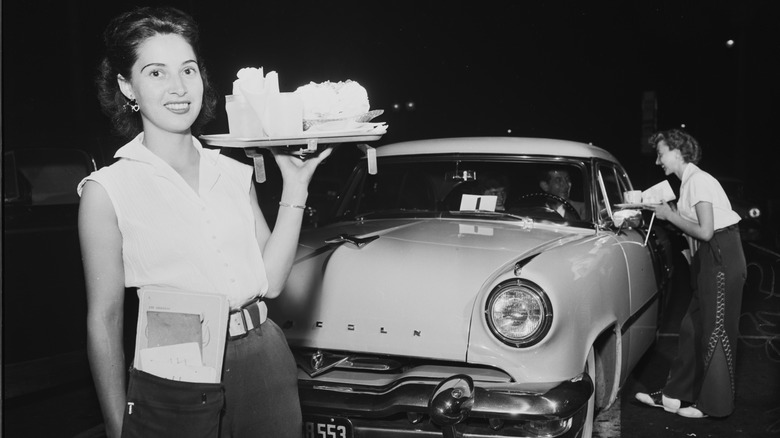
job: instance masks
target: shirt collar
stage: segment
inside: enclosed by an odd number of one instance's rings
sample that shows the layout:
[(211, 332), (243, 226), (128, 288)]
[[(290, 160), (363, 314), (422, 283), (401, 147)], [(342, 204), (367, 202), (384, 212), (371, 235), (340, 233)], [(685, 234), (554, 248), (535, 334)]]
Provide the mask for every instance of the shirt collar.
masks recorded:
[(681, 180), (681, 184), (687, 181), (690, 177), (692, 175), (700, 170), (696, 164), (692, 163), (688, 163), (683, 172), (683, 174)]
[[(143, 145), (144, 134), (141, 132), (132, 140), (123, 146), (115, 153), (114, 158), (124, 158), (148, 164), (154, 167), (158, 172), (165, 173), (171, 169), (167, 163)], [(200, 154), (201, 160), (200, 166), (201, 174), (200, 178), (201, 182), (201, 190), (206, 189), (210, 189), (216, 182), (220, 174), (217, 162), (220, 151), (216, 149), (205, 149), (195, 137), (192, 137), (192, 144)]]
[[(151, 164), (163, 161), (143, 145), (144, 134), (141, 132), (132, 140), (123, 146), (115, 153), (114, 158), (127, 158)], [(200, 155), (208, 159), (211, 165), (215, 165), (219, 154), (219, 150), (211, 149), (204, 149), (199, 141), (194, 137), (192, 137), (193, 146), (197, 149)]]

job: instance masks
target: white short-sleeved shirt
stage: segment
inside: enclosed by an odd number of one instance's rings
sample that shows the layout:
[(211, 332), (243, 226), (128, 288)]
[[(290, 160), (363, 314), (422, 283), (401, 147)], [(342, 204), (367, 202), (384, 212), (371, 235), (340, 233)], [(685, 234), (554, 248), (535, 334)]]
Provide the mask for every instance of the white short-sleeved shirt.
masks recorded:
[(250, 201), (250, 190), (252, 182), (252, 167), (220, 154), (217, 150), (204, 149), (194, 137), (193, 144), (200, 154), (199, 189), (196, 193), (174, 169), (142, 144), (142, 133), (115, 153), (118, 161), (91, 174), (80, 183), (78, 189), (80, 195), (84, 183), (89, 180), (99, 183), (107, 192), (115, 210), (121, 235), (126, 287), (154, 286), (178, 290), (221, 294), (228, 298), (231, 308), (237, 308), (255, 296), (262, 296), (267, 292), (268, 284), (261, 252), (256, 239), (255, 220)]
[[(733, 211), (729, 200), (721, 185), (715, 178), (692, 163), (688, 163), (684, 170), (681, 180), (680, 195), (677, 205), (678, 211), (683, 218), (694, 223), (698, 223), (695, 205), (701, 202), (708, 202), (712, 204), (715, 230), (722, 229), (739, 222), (741, 218), (737, 213)], [(695, 243), (689, 241), (692, 250), (695, 250)]]

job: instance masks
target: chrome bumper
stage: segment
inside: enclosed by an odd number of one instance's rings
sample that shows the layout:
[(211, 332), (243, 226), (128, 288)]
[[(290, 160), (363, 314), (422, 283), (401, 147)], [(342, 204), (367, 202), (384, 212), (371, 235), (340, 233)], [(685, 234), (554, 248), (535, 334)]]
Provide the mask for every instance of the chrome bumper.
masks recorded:
[[(364, 419), (382, 419), (404, 414), (419, 414), (436, 416), (433, 405), (434, 393), (445, 380), (420, 380), (400, 381), (386, 387), (380, 388), (329, 382), (316, 379), (299, 381), (299, 392), (304, 413), (330, 415)], [(587, 374), (583, 374), (563, 382), (543, 393), (532, 393), (516, 390), (506, 386), (496, 388), (474, 385), (467, 411), (462, 420), (478, 418), (489, 420), (518, 421), (542, 421), (563, 420), (573, 417), (586, 405), (593, 391), (593, 382)]]

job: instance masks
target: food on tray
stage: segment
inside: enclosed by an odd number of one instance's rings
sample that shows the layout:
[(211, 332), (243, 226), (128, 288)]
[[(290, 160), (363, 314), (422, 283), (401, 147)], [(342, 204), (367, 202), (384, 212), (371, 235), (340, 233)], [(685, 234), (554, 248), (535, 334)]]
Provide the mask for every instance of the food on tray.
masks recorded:
[(293, 137), (299, 135), (303, 132), (303, 104), (299, 96), (294, 93), (280, 93), (278, 74), (273, 71), (264, 74), (263, 68), (241, 68), (233, 85), (233, 95), (226, 97), (226, 109), (228, 113), (230, 133), (237, 137), (253, 138), (264, 137)]
[(237, 73), (237, 78), (233, 83), (233, 94), (244, 94), (266, 93), (270, 92), (279, 93), (278, 73), (272, 70), (265, 75), (262, 67), (258, 68), (249, 67), (240, 69)]
[(226, 108), (231, 136), (239, 138), (293, 138), (302, 134), (304, 130), (312, 132), (360, 131), (385, 132), (386, 128), (385, 123), (369, 123), (374, 118), (383, 113), (383, 109), (370, 111), (368, 95), (364, 87), (355, 81), (349, 80), (337, 82), (310, 83), (302, 86), (293, 92), (279, 92), (279, 76), (274, 70), (265, 74), (263, 68), (248, 67), (239, 70), (233, 83), (233, 94), (226, 97)]
[(311, 82), (298, 88), (295, 92), (302, 98), (304, 105), (304, 119), (310, 120), (325, 119), (323, 120), (351, 119), (359, 117), (368, 112), (370, 107), (367, 91), (356, 81), (348, 80), (341, 82), (332, 82), (328, 81), (321, 83)]

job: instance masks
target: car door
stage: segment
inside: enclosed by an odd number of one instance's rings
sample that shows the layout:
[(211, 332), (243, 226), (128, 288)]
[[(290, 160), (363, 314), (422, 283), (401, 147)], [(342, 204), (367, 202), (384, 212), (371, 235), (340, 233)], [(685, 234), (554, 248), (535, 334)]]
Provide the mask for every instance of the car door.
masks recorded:
[[(647, 238), (649, 222), (643, 220), (638, 227), (629, 226), (613, 227), (610, 216), (617, 210), (616, 204), (623, 203), (623, 192), (633, 189), (629, 179), (623, 168), (615, 163), (601, 162), (597, 165), (597, 197), (600, 208), (599, 215), (600, 225), (610, 228), (614, 233), (616, 241), (624, 253), (629, 280), (629, 309), (626, 319), (621, 322), (621, 332), (623, 343), (623, 351), (622, 375), (635, 364), (654, 340), (657, 326), (658, 304), (658, 289), (653, 260), (652, 247)], [(644, 216), (648, 213), (640, 213)]]

